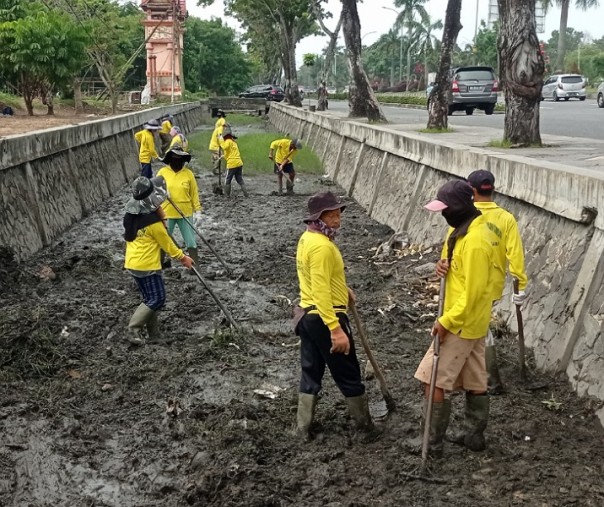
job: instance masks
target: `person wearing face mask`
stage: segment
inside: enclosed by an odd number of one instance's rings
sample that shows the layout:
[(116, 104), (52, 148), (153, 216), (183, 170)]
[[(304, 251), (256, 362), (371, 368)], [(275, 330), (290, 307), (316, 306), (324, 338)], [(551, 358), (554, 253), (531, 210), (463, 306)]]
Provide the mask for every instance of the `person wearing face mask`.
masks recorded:
[(130, 319), (128, 326), (128, 342), (141, 346), (144, 342), (144, 332), (146, 328), (150, 342), (159, 342), (158, 312), (165, 305), (166, 297), (164, 281), (161, 274), (161, 254), (162, 250), (172, 257), (178, 260), (187, 268), (192, 268), (193, 260), (177, 247), (167, 233), (164, 222), (165, 214), (161, 206), (168, 194), (162, 177), (149, 178), (141, 176), (134, 181), (132, 187), (132, 197), (127, 203), (123, 223), (125, 231), (123, 236), (126, 241), (125, 267), (136, 282), (143, 299)]
[(188, 220), (185, 220), (170, 202), (166, 200), (162, 205), (167, 219), (168, 232), (172, 234), (177, 224), (189, 255), (197, 265), (199, 261), (196, 237), (196, 233), (187, 221), (193, 222), (193, 214), (195, 213), (195, 223), (199, 228), (202, 218), (198, 187), (194, 174), (185, 164), (190, 161), (191, 155), (177, 147), (169, 150), (162, 161), (167, 165), (160, 169), (157, 174), (165, 179), (170, 198)]
[[(457, 180), (446, 183), (438, 190), (436, 198), (425, 206), (427, 210), (441, 213), (451, 228), (443, 248), (448, 268), (446, 272), (446, 288), (443, 313), (434, 324), (431, 335), (440, 341), (440, 358), (437, 372), (430, 431), (429, 452), (433, 457), (442, 453), (444, 437), (449, 423), (451, 404), (445, 394), (462, 389), (466, 395), (464, 445), (472, 451), (481, 451), (487, 448), (484, 435), (489, 412), (489, 400), (487, 392), (487, 376), (485, 362), (485, 338), (488, 332), (491, 315), (492, 301), (491, 288), (495, 237), (488, 227), (485, 218), (474, 205), (472, 188), (465, 181)], [(425, 395), (424, 415), (428, 406), (429, 388), (434, 355), (432, 343), (417, 369), (414, 377), (423, 383)]]
[(321, 388), (323, 376), (327, 365), (337, 386), (345, 397), (351, 414), (359, 428), (370, 433), (376, 430), (369, 412), (367, 399), (356, 354), (349, 320), (346, 313), (349, 299), (355, 296), (347, 286), (342, 256), (334, 240), (341, 223), (341, 213), (346, 207), (331, 191), (313, 195), (308, 202), (308, 216), (303, 220), (307, 226), (298, 243), (296, 259), (297, 272), (300, 288), (300, 302), (294, 313), (294, 328), (301, 341), (301, 378), (299, 388), (296, 433), (305, 439), (309, 439), (309, 430), (313, 420), (318, 394)]

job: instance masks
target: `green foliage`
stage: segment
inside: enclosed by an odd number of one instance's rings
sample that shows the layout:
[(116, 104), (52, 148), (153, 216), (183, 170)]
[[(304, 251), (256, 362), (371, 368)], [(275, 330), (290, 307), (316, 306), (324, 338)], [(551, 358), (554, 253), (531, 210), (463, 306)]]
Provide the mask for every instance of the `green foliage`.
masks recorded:
[(428, 128), (420, 129), (419, 131), (420, 133), (437, 134), (450, 133), (455, 132), (454, 129), (450, 128), (446, 127), (448, 128)]
[(311, 53), (307, 53), (303, 55), (303, 62), (305, 66), (314, 66), (317, 61), (317, 55)]
[(20, 97), (9, 93), (0, 92), (0, 104), (6, 105), (11, 107), (14, 109), (23, 109), (23, 103)]
[[(268, 158), (269, 147), (271, 142), (284, 136), (277, 133), (247, 133), (241, 135), (237, 140), (244, 165), (244, 174), (264, 174), (273, 172), (273, 164)], [(306, 145), (296, 156), (294, 161), (297, 172), (304, 173), (321, 174), (323, 170), (321, 160)], [(189, 140), (191, 149), (197, 160), (209, 167), (208, 147), (211, 134), (210, 130), (190, 135)], [(238, 124), (233, 123), (235, 132)]]
[(202, 90), (221, 95), (233, 95), (243, 90), (252, 82), (251, 75), (251, 65), (236, 39), (236, 34), (234, 30), (222, 24), (221, 20), (215, 19), (208, 21), (193, 17), (189, 17), (186, 21), (186, 31), (184, 37), (184, 46), (183, 63), (186, 89), (197, 92)]

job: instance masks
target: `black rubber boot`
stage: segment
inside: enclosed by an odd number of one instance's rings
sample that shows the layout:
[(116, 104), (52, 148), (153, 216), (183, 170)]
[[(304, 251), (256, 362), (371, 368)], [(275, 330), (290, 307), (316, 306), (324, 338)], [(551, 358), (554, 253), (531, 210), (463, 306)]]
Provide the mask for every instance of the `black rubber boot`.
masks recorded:
[(485, 356), (486, 368), (488, 375), (488, 392), (492, 395), (504, 394), (504, 388), (500, 376), (499, 370), (498, 368), (497, 353), (495, 345), (490, 345), (485, 347)]
[(465, 447), (475, 452), (480, 452), (486, 450), (486, 440), (484, 436), (484, 431), (486, 430), (489, 413), (489, 397), (487, 394), (475, 395), (468, 393), (466, 395), (466, 433), (464, 439), (464, 443)]
[[(449, 422), (451, 410), (451, 403), (449, 399), (446, 399), (442, 402), (434, 402), (433, 404), (428, 445), (428, 455), (433, 458), (438, 458), (442, 456), (444, 444), (443, 443)], [(420, 455), (422, 451), (424, 431), (427, 413), (428, 401), (424, 399), (423, 406), (423, 418), (420, 427), (420, 435), (406, 441), (405, 446), (412, 454)]]
[(370, 442), (376, 440), (382, 434), (382, 429), (375, 425), (370, 415), (367, 394), (354, 397), (347, 397), (346, 400), (350, 414), (354, 421), (357, 427), (364, 435), (362, 439), (363, 442)]

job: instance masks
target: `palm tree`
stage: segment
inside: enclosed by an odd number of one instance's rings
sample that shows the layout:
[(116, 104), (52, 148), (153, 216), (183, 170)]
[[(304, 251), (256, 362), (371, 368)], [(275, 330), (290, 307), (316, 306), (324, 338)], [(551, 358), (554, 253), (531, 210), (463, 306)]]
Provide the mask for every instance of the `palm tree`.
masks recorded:
[[(555, 71), (562, 71), (563, 69), (566, 50), (566, 33), (568, 22), (569, 9), (571, 0), (541, 0), (545, 11), (547, 11), (554, 3), (561, 8), (558, 47), (558, 52), (555, 67), (554, 66)], [(599, 0), (575, 0), (575, 6), (580, 9), (585, 10), (599, 6)]]
[[(416, 15), (418, 15), (421, 23), (424, 25), (428, 24), (429, 20), (429, 15), (424, 6), (427, 2), (427, 0), (395, 0), (395, 6), (401, 8), (398, 15), (394, 26), (398, 26), (401, 30), (401, 40), (402, 38), (402, 28), (407, 27), (407, 40), (409, 45), (411, 44), (414, 38), (413, 29), (417, 22)], [(402, 74), (402, 67), (401, 69), (401, 76)]]
[(428, 85), (428, 77), (429, 71), (428, 62), (430, 54), (434, 51), (434, 43), (439, 41), (437, 37), (433, 34), (435, 30), (439, 30), (443, 28), (443, 24), (441, 20), (433, 22), (428, 15), (425, 23), (417, 23), (414, 30), (417, 34), (419, 47), (418, 45), (419, 53), (424, 55), (424, 73), (425, 85)]

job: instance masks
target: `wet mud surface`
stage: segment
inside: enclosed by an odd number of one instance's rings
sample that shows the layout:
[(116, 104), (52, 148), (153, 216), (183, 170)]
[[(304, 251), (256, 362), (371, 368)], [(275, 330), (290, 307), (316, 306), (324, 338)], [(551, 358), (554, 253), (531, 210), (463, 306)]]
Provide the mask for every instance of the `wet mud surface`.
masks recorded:
[[(421, 395), (413, 374), (429, 342), (428, 330), (434, 318), (436, 283), (414, 270), (436, 259), (436, 249), (407, 247), (401, 252), (376, 250), (393, 232), (369, 219), (355, 203), (345, 211), (343, 232), (337, 240), (345, 258), (349, 283), (357, 293), (359, 308), (399, 409), (383, 422), (384, 435), (373, 443), (362, 443), (354, 431), (342, 398), (327, 374), (310, 443), (298, 442), (292, 437), (299, 370), (297, 339), (288, 327), (292, 304), (297, 297), (294, 257), (307, 197), (322, 186), (315, 177), (302, 175), (294, 197), (273, 196), (273, 176), (247, 177), (252, 196), (243, 200), (235, 184), (232, 200), (211, 194), (212, 175), (204, 174), (200, 184), (206, 217), (203, 231), (232, 266), (235, 274), (228, 278), (204, 246), (201, 271), (244, 330), (229, 332), (216, 306), (199, 282), (178, 266), (164, 272), (169, 302), (160, 317), (165, 342), (132, 349), (125, 341), (127, 321), (140, 300), (130, 276), (123, 271), (122, 210), (127, 191), (109, 201), (31, 261), (17, 265), (6, 251), (0, 252), (0, 390), (0, 505), (5, 506), (355, 506), (604, 506), (604, 439), (590, 399), (578, 399), (563, 378), (545, 377), (547, 389), (528, 391), (518, 379), (514, 337), (499, 338), (500, 363), (508, 394), (492, 398), (487, 452), (475, 454), (448, 443), (443, 459), (431, 463), (433, 482), (411, 480), (405, 474), (416, 470), (421, 458), (408, 452), (404, 442), (418, 434)], [(378, 384), (373, 380), (367, 382), (372, 408), (377, 415), (382, 407)], [(461, 397), (455, 398), (452, 426), (460, 424)]]

